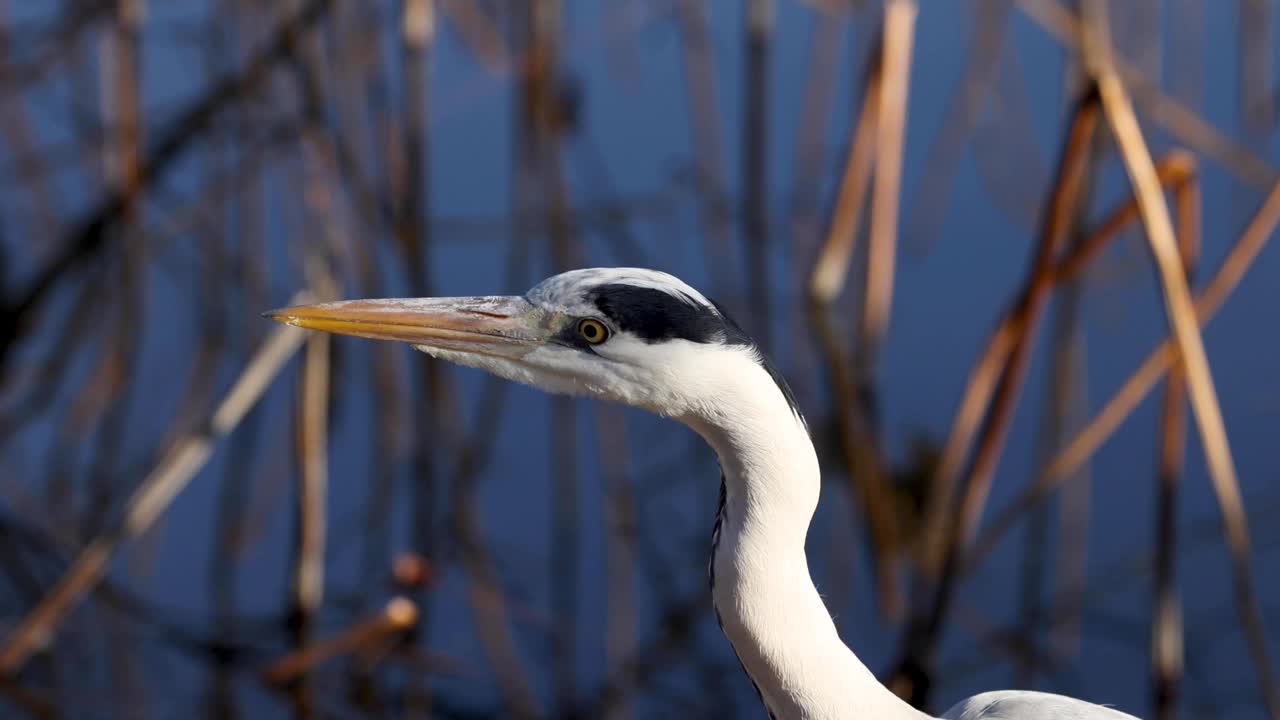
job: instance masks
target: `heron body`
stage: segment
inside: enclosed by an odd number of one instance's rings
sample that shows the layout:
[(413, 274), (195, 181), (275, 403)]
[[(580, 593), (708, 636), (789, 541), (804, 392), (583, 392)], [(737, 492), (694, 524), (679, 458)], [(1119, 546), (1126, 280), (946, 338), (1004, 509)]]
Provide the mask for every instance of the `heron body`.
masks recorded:
[[(842, 640), (808, 572), (805, 538), (819, 498), (820, 468), (807, 428), (788, 386), (744, 331), (715, 303), (670, 274), (645, 269), (596, 268), (571, 271), (547, 279), (522, 296), (343, 301), (275, 311), (271, 317), (297, 326), (350, 335), (407, 342), (425, 353), (556, 393), (589, 396), (638, 406), (681, 421), (702, 436), (716, 452), (722, 468), (721, 499), (714, 527), (708, 572), (716, 617), (770, 715), (778, 718), (907, 720), (928, 718), (885, 688)], [(965, 699), (942, 716), (955, 720), (1104, 720), (1133, 717), (1111, 709), (1059, 695), (1002, 690)]]

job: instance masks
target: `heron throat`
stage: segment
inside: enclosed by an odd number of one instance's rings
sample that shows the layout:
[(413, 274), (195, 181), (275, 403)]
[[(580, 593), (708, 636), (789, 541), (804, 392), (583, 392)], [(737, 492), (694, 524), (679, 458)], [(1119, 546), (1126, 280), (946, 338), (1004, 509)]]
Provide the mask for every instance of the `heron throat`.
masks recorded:
[(726, 368), (715, 387), (717, 401), (684, 421), (705, 438), (719, 456), (722, 472), (721, 496), (712, 536), (712, 552), (708, 571), (716, 617), (771, 717), (829, 719), (844, 718), (913, 719), (927, 718), (885, 688), (843, 642), (810, 576), (804, 543), (820, 493), (820, 467), (809, 433), (792, 400), (765, 365), (753, 362), (750, 366)]

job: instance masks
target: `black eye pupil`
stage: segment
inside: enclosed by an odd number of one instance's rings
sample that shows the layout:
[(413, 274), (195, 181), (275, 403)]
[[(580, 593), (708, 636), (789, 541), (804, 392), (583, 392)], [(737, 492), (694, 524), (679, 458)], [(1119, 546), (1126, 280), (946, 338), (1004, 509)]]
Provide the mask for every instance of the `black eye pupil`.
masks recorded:
[(607, 338), (608, 334), (607, 328), (598, 321), (588, 319), (584, 319), (579, 322), (577, 326), (577, 330), (581, 338), (594, 345), (602, 342)]

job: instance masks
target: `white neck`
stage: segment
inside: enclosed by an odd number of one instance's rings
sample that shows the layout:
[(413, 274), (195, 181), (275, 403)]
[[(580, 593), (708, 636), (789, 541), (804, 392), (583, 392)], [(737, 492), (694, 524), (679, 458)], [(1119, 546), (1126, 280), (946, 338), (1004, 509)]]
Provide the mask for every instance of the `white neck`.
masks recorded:
[(725, 501), (712, 560), (713, 599), (721, 626), (772, 715), (781, 718), (873, 718), (880, 720), (927, 718), (886, 689), (842, 641), (808, 571), (804, 540), (820, 493), (820, 471), (816, 453), (806, 430), (768, 373), (744, 353), (744, 363), (733, 362), (706, 380), (716, 383), (715, 399), (682, 419), (708, 441), (718, 455), (725, 478)]

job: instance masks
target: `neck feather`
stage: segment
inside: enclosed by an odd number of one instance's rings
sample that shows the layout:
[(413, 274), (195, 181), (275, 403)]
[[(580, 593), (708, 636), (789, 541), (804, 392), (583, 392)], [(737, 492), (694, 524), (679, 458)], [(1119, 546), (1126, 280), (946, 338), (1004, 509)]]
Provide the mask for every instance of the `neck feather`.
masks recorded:
[(706, 439), (719, 456), (724, 476), (724, 493), (711, 563), (712, 592), (718, 620), (772, 716), (788, 718), (864, 718), (918, 720), (926, 717), (887, 690), (841, 640), (810, 575), (805, 552), (805, 537), (819, 497), (821, 470), (808, 432), (769, 373), (751, 356), (742, 352), (743, 360), (726, 366), (714, 377), (716, 400), (682, 419)]

